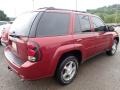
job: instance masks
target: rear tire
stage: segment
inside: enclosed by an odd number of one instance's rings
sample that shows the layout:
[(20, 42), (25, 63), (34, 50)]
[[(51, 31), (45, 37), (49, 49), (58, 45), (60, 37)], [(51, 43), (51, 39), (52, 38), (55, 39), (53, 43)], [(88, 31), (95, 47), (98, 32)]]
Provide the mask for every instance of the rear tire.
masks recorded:
[(56, 75), (55, 73), (56, 80), (61, 84), (64, 85), (70, 84), (74, 79), (77, 73), (78, 69), (78, 61), (76, 57), (74, 56), (68, 56), (63, 58), (61, 63), (59, 65), (56, 71)]
[(112, 47), (109, 51), (106, 51), (106, 54), (110, 56), (116, 55), (115, 54), (117, 50), (118, 43), (117, 40), (114, 40)]

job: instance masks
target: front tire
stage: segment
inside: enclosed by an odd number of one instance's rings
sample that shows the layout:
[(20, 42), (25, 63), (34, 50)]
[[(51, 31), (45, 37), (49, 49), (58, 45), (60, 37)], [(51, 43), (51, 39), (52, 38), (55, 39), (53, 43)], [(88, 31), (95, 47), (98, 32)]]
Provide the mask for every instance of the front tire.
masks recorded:
[(112, 56), (116, 53), (118, 44), (117, 40), (114, 40), (112, 47), (109, 51), (106, 51), (106, 54), (110, 56)]
[(55, 75), (57, 80), (60, 84), (65, 85), (70, 84), (74, 79), (77, 73), (78, 69), (78, 61), (76, 57), (74, 56), (68, 56), (64, 58), (63, 59), (63, 60), (58, 67), (56, 71), (56, 75)]

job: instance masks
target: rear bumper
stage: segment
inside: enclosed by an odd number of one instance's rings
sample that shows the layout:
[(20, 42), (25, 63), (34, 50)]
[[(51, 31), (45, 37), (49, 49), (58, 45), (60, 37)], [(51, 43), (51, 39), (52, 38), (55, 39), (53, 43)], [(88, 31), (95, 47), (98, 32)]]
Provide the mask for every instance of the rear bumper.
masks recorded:
[(38, 62), (33, 63), (35, 62), (32, 62), (20, 60), (20, 58), (16, 57), (9, 49), (8, 47), (4, 49), (4, 53), (6, 58), (6, 63), (7, 61), (8, 66), (10, 69), (11, 70), (16, 73), (19, 77), (25, 80), (32, 80), (39, 79), (44, 77), (48, 77), (48, 76), (42, 67), (43, 66), (39, 64), (42, 64)]

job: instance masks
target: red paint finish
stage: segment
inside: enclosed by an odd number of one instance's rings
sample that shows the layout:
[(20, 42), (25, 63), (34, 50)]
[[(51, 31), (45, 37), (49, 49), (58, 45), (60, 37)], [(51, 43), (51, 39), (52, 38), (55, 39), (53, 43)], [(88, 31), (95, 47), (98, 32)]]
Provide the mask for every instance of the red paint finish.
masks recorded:
[[(18, 74), (21, 78), (29, 80), (39, 79), (40, 78), (52, 76), (54, 75), (55, 71), (61, 56), (65, 53), (68, 52), (76, 50), (80, 51), (82, 54), (82, 62), (83, 62), (92, 56), (96, 55), (96, 54), (104, 51), (110, 48), (111, 48), (113, 41), (114, 38), (118, 36), (116, 32), (95, 32), (92, 24), (91, 17), (91, 13), (89, 16), (91, 24), (91, 32), (87, 33), (74, 34), (75, 20), (75, 16), (76, 12), (72, 11), (68, 11), (70, 14), (70, 21), (69, 25), (68, 34), (66, 35), (59, 36), (41, 37), (30, 37), (28, 38), (24, 37), (20, 37), (19, 40), (11, 38), (9, 38), (10, 41), (16, 43), (17, 49), (16, 51), (14, 50), (12, 44), (10, 44), (6, 47), (4, 51), (6, 58), (7, 63), (11, 70)], [(28, 58), (28, 52), (29, 54), (30, 53), (29, 55), (33, 56), (36, 54), (35, 51), (35, 50), (29, 50), (28, 43), (30, 41), (37, 43), (38, 47), (36, 46), (39, 52), (40, 57), (36, 59), (39, 59), (35, 62), (29, 61)], [(53, 9), (52, 12), (54, 11)], [(61, 11), (64, 12), (66, 11)], [(83, 14), (85, 14), (84, 12)], [(59, 13), (59, 10), (58, 11)]]

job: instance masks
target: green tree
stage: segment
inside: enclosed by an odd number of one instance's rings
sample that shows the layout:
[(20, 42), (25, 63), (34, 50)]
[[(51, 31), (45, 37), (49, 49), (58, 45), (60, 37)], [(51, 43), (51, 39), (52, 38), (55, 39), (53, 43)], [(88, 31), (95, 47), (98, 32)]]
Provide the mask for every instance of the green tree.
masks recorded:
[(9, 21), (9, 19), (4, 12), (0, 10), (0, 21)]
[(95, 9), (89, 10), (87, 10), (87, 12), (98, 15), (99, 16), (107, 23), (120, 23), (120, 4), (115, 4), (113, 5), (107, 6)]

